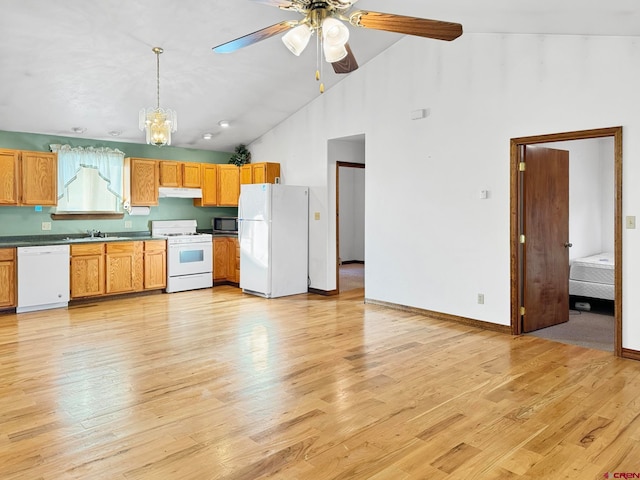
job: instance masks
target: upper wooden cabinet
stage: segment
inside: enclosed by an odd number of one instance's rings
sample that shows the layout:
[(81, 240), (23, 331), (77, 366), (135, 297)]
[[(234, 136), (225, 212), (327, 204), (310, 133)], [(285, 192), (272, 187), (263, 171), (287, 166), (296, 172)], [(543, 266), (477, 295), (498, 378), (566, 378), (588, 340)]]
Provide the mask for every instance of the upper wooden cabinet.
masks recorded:
[(57, 154), (48, 152), (6, 150), (2, 149), (0, 153), (0, 205), (34, 205), (55, 206), (57, 202)]
[(202, 193), (202, 199), (194, 199), (194, 206), (238, 206), (240, 171), (239, 167), (232, 164), (202, 164), (202, 179), (201, 183)]
[(201, 168), (202, 164), (198, 163), (183, 163), (182, 166), (183, 177), (182, 186), (188, 188), (201, 188)]
[(0, 204), (7, 205), (18, 205), (18, 184), (20, 152), (12, 150), (0, 150)]
[(220, 164), (218, 167), (218, 190), (217, 194), (219, 206), (238, 206), (238, 202), (240, 190), (240, 172), (238, 166), (231, 164)]
[(131, 206), (158, 206), (159, 171), (159, 161), (153, 159), (139, 158), (127, 158), (125, 161), (125, 191), (128, 190), (130, 195), (129, 200)]
[(218, 189), (218, 164), (202, 164), (201, 171), (201, 178), (202, 198), (194, 199), (193, 203), (196, 206), (216, 206), (218, 199), (217, 195)]
[(280, 176), (280, 163), (264, 162), (259, 163), (246, 164), (241, 167), (240, 178), (240, 184), (275, 183), (276, 177)]
[(23, 151), (21, 154), (21, 176), (22, 178), (21, 205), (40, 205), (55, 206), (57, 203), (57, 154), (44, 152)]
[(201, 163), (170, 161), (159, 161), (159, 185), (165, 187), (176, 187), (201, 188)]

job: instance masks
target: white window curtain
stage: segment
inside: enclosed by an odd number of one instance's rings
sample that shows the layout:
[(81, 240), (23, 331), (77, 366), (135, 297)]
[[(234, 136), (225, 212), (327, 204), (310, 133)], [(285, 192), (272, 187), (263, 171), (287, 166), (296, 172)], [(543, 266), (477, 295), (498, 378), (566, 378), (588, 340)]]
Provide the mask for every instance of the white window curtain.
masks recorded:
[(51, 151), (58, 153), (58, 198), (62, 198), (66, 187), (74, 180), (83, 167), (96, 169), (99, 175), (107, 184), (107, 189), (119, 199), (123, 199), (122, 184), (122, 179), (124, 167), (124, 158), (125, 154), (121, 151), (104, 147), (72, 147), (68, 145), (50, 144)]

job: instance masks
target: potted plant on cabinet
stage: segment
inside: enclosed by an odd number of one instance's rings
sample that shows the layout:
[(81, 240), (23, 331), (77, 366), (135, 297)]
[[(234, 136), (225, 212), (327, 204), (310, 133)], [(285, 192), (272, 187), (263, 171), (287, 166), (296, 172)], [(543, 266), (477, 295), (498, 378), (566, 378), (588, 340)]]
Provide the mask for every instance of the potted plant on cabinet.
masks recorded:
[(245, 164), (250, 163), (251, 159), (251, 153), (244, 144), (241, 144), (236, 147), (234, 152), (231, 156), (228, 163), (233, 164), (239, 167)]

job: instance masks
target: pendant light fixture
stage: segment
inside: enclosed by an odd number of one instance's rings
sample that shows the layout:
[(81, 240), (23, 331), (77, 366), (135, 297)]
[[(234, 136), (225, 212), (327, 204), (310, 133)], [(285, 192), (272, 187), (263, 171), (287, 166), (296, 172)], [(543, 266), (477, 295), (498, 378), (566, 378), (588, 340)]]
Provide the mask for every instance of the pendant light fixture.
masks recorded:
[(164, 109), (160, 107), (160, 86), (159, 67), (160, 63), (159, 58), (161, 53), (163, 53), (163, 49), (159, 47), (155, 47), (151, 50), (156, 54), (157, 60), (157, 103), (156, 108), (141, 109), (139, 115), (139, 129), (146, 131), (146, 143), (151, 145), (162, 146), (171, 144), (171, 133), (177, 132), (177, 115), (175, 111), (170, 109)]

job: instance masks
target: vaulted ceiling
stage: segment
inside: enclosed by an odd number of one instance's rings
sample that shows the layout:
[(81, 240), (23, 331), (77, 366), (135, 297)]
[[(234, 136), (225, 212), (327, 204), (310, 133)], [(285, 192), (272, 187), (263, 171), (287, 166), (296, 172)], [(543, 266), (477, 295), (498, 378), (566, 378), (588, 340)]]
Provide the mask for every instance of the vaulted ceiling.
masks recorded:
[[(144, 144), (144, 134), (138, 130), (138, 110), (156, 105), (156, 57), (151, 48), (159, 45), (165, 51), (160, 57), (160, 105), (178, 112), (178, 130), (173, 136), (173, 146), (231, 152), (237, 143), (249, 143), (319, 96), (316, 78), (316, 48), (309, 48), (298, 58), (290, 53), (277, 36), (230, 54), (213, 54), (212, 47), (287, 19), (298, 20), (301, 15), (249, 0), (55, 0), (1, 0), (0, 29), (0, 130), (39, 133)], [(356, 8), (462, 23), (465, 33), (567, 34), (640, 36), (640, 1), (628, 0), (359, 0)], [(399, 34), (351, 27), (350, 44), (361, 66), (402, 38)], [(330, 64), (324, 64), (323, 79), (327, 90), (345, 77), (334, 74)], [(230, 121), (230, 128), (222, 129), (217, 123), (222, 120)], [(214, 134), (210, 141), (202, 138), (204, 133)], [(84, 129), (82, 133), (73, 132), (74, 127)]]

